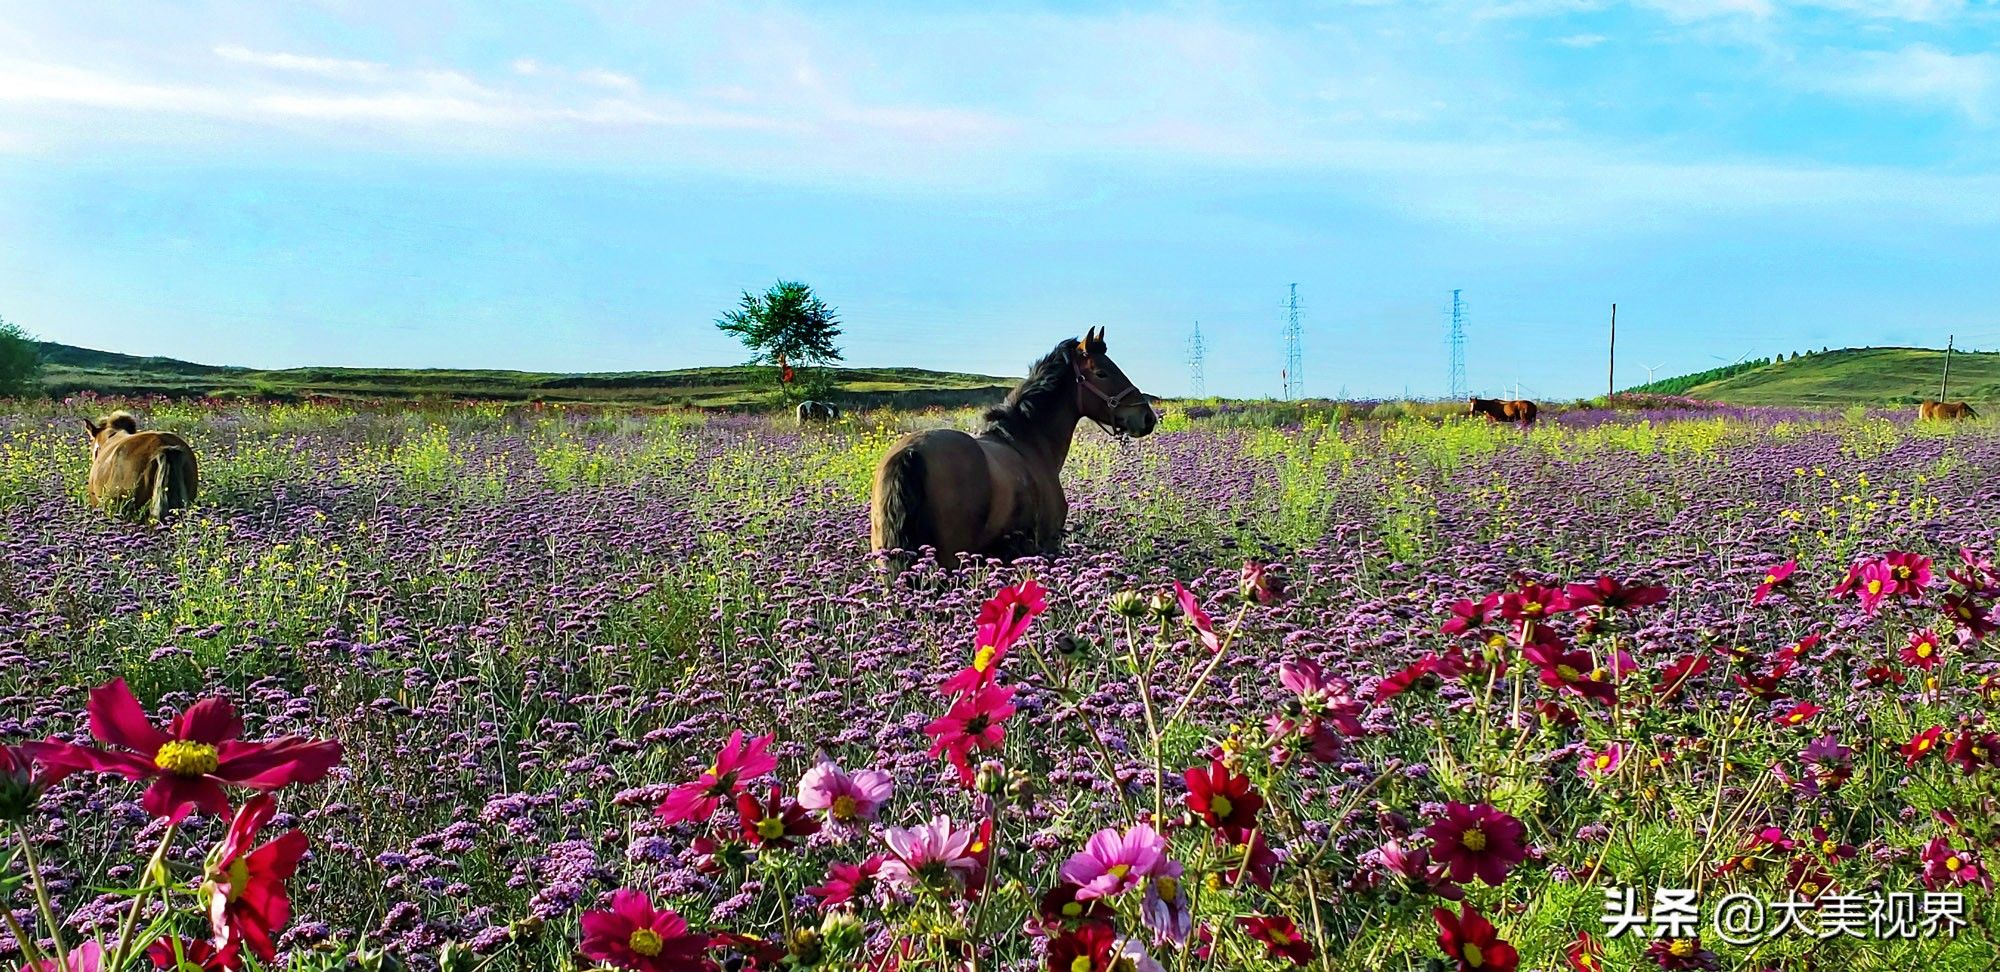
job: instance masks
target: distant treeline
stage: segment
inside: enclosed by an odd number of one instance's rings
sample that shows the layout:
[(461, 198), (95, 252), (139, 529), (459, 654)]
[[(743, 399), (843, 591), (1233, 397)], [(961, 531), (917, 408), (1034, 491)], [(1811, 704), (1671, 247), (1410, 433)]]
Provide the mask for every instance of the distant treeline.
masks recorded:
[(1772, 363), (1772, 358), (1757, 358), (1694, 373), (1661, 380), (1627, 389), (1625, 393), (1641, 393), (1671, 395), (1680, 395), (1699, 385), (1726, 379), (1742, 373), (1768, 366)]

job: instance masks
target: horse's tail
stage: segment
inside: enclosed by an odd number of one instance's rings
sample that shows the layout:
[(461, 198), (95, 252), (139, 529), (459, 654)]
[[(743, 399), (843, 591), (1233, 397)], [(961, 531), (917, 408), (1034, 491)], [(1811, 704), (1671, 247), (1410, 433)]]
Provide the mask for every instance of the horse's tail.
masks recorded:
[(1978, 417), (1977, 412), (1969, 402), (1960, 404), (1965, 417), (1972, 418)]
[(926, 464), (920, 449), (909, 447), (894, 452), (886, 459), (878, 480), (875, 547), (879, 550), (903, 551), (890, 559), (892, 577), (908, 564), (915, 551), (925, 544), (935, 542), (924, 506), (923, 492)]
[(179, 471), (178, 454), (183, 450), (173, 447), (164, 447), (155, 452), (152, 461), (152, 473), (153, 487), (151, 492), (149, 512), (151, 519), (157, 522), (163, 521), (167, 513), (184, 505), (186, 501), (176, 502), (175, 497)]

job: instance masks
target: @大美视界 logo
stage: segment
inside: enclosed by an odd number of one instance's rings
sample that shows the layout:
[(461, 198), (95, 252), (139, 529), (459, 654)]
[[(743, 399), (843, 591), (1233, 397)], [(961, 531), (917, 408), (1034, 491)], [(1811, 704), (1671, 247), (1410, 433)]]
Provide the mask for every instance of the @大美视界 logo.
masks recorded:
[(1826, 893), (1810, 899), (1793, 894), (1779, 899), (1738, 892), (1721, 897), (1705, 915), (1699, 892), (1692, 889), (1654, 888), (1649, 907), (1641, 907), (1641, 896), (1637, 888), (1605, 888), (1603, 923), (1610, 938), (1632, 935), (1651, 939), (1693, 940), (1707, 930), (1729, 945), (1750, 945), (1786, 936), (1887, 940), (1950, 937), (1967, 924), (1964, 898), (1961, 892), (1873, 892), (1865, 894)]

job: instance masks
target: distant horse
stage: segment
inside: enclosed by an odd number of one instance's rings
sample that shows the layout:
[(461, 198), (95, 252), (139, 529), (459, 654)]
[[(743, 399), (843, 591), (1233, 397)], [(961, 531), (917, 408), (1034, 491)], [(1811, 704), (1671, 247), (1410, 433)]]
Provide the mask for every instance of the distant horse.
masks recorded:
[(1943, 402), (1935, 400), (1925, 400), (1919, 404), (1919, 420), (1954, 420), (1966, 418), (1976, 418), (1977, 414), (1969, 403), (1961, 401), (1955, 402)]
[(797, 422), (802, 425), (814, 422), (831, 422), (839, 419), (840, 411), (837, 406), (829, 402), (807, 400), (800, 402), (796, 409)]
[(197, 460), (187, 441), (169, 432), (139, 431), (135, 417), (120, 410), (97, 421), (83, 420), (92, 440), (92, 457), (88, 481), (88, 498), (93, 505), (128, 520), (162, 520), (169, 512), (193, 505), (197, 492)]
[(1467, 415), (1483, 414), (1492, 422), (1514, 422), (1526, 426), (1532, 426), (1536, 420), (1538, 410), (1534, 401), (1470, 398)]
[(964, 553), (1010, 558), (1059, 552), (1068, 508), (1059, 477), (1079, 422), (1087, 417), (1121, 438), (1146, 436), (1158, 422), (1149, 400), (1108, 357), (1101, 327), (1079, 339), (1064, 341), (1033, 365), (1027, 377), (984, 417), (984, 427), (976, 436), (948, 428), (908, 434), (891, 449), (876, 470), (871, 508), (872, 549), (904, 552), (891, 558), (892, 573), (907, 565), (909, 554), (926, 545), (935, 548), (940, 564), (955, 568)]

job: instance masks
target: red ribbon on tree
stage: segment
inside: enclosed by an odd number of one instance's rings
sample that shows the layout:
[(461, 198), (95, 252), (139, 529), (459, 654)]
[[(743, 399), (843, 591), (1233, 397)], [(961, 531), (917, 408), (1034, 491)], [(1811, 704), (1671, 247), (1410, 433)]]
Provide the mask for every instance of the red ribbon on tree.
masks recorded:
[(777, 363), (781, 370), (781, 382), (789, 384), (793, 382), (794, 378), (794, 372), (787, 362), (783, 354), (781, 353), (777, 355)]

